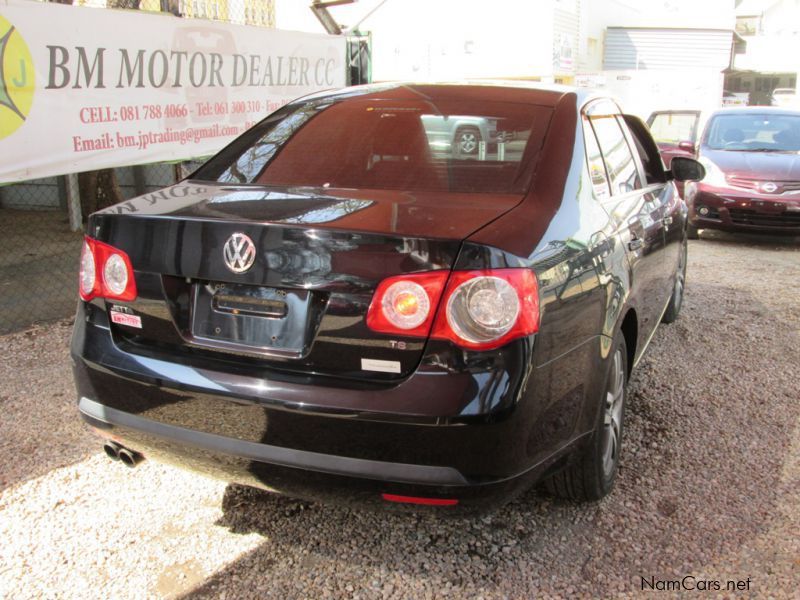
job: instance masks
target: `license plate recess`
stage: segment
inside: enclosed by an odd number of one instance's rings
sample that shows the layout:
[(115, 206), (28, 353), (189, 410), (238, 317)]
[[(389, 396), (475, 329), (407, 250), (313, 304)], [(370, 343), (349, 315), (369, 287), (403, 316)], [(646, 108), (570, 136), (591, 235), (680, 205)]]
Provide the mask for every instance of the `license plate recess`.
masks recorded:
[(313, 293), (307, 290), (286, 289), (238, 284), (203, 282), (193, 284), (192, 295), (191, 341), (197, 345), (227, 350), (300, 356), (306, 350), (311, 333), (309, 326), (314, 310)]

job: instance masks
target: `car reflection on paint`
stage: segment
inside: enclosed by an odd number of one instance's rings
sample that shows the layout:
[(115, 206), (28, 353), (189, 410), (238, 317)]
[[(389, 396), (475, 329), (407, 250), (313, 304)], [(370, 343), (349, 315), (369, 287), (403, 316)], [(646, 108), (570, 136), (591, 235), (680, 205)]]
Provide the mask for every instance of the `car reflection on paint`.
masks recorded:
[(505, 129), (502, 118), (471, 117), (462, 115), (455, 116), (421, 115), (420, 119), (424, 126), (431, 153), (438, 156), (450, 155), (461, 158), (469, 158), (504, 161), (506, 157), (519, 159), (526, 145), (528, 132)]

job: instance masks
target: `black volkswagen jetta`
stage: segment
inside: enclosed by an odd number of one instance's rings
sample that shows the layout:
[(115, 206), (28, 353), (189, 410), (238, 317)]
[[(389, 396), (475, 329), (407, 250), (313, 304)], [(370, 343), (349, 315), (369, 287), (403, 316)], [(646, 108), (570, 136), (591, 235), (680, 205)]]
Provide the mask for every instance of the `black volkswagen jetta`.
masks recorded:
[[(575, 90), (507, 85), (437, 85), (397, 84), (348, 89), (299, 99), (272, 114), (216, 155), (185, 181), (91, 215), (81, 259), (79, 307), (71, 346), (81, 416), (106, 438), (105, 452), (133, 466), (145, 455), (234, 481), (300, 497), (382, 504), (405, 503), (461, 508), (503, 501), (541, 479), (556, 494), (582, 500), (600, 499), (611, 490), (619, 464), (627, 379), (660, 322), (674, 321), (681, 307), (686, 265), (686, 209), (671, 180), (702, 177), (702, 167), (690, 159), (676, 159), (666, 172), (656, 146), (640, 119), (622, 114), (612, 101)], [(465, 152), (453, 121), (470, 124), (476, 146)]]

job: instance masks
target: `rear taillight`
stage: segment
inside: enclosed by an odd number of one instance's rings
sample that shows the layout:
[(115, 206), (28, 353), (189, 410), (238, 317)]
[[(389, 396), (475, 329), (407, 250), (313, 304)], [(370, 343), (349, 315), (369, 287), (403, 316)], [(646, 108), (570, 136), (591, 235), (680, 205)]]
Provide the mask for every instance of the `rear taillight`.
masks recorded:
[(448, 271), (435, 271), (387, 278), (380, 283), (375, 293), (367, 315), (367, 324), (370, 329), (380, 332), (413, 337), (428, 337), (437, 306), (448, 277)]
[(80, 263), (79, 290), (81, 298), (86, 301), (99, 297), (122, 301), (131, 301), (136, 298), (137, 293), (131, 261), (126, 253), (111, 246), (90, 238), (85, 237)]
[(96, 277), (96, 266), (94, 256), (88, 239), (85, 239), (83, 244), (80, 262), (79, 285), (79, 291), (80, 295), (84, 300), (88, 300), (95, 295)]
[(448, 282), (443, 301), (431, 334), (433, 338), (450, 340), (459, 346), (476, 350), (490, 350), (501, 346), (514, 339), (534, 333), (538, 330), (539, 318), (538, 285), (534, 273), (527, 269), (494, 269), (492, 270), (460, 271), (453, 272)]
[(494, 269), (490, 270), (456, 271), (449, 275), (444, 271), (415, 274), (389, 278), (381, 282), (373, 298), (367, 317), (367, 325), (375, 331), (413, 337), (430, 337), (449, 340), (461, 347), (477, 350), (490, 350), (501, 346), (512, 340), (536, 332), (539, 324), (538, 288), (535, 275), (529, 269)]

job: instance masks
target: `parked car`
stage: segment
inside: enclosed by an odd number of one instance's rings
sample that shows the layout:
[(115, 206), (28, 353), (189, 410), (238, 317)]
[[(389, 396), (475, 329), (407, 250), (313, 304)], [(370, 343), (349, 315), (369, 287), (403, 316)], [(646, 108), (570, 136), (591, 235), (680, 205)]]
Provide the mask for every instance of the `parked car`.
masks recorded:
[(473, 155), (477, 156), (481, 147), (481, 143), (485, 143), (484, 147), (484, 153), (490, 144), (497, 142), (498, 134), (498, 124), (496, 120), (465, 115), (441, 115), (429, 114), (420, 116), (422, 121), (432, 152), (461, 155), (466, 156)]
[[(81, 260), (79, 305), (71, 347), (80, 413), (104, 438), (107, 455), (133, 467), (145, 455), (238, 482), (299, 497), (384, 505), (430, 505), (460, 510), (497, 504), (543, 479), (554, 494), (593, 501), (610, 492), (619, 468), (627, 382), (659, 323), (675, 321), (681, 308), (686, 271), (686, 209), (671, 180), (703, 176), (698, 162), (675, 158), (667, 172), (643, 121), (623, 114), (612, 101), (583, 92), (529, 86), (395, 84), (319, 94), (285, 105), (225, 148), (186, 180), (90, 216)], [(523, 153), (489, 158), (433, 155), (422, 114), (470, 116), (500, 123), (527, 143)]]
[(772, 92), (771, 101), (771, 106), (788, 107), (800, 107), (800, 102), (798, 98), (796, 90), (793, 88), (777, 88)]
[(665, 165), (669, 167), (673, 157), (680, 156), (694, 158), (696, 153), (696, 143), (701, 130), (701, 110), (664, 110), (651, 113), (647, 121), (650, 132), (657, 144)]
[(722, 106), (747, 106), (749, 103), (749, 92), (732, 92), (724, 89), (722, 100)]
[[(653, 112), (648, 118), (647, 123), (651, 133), (656, 142), (665, 165), (670, 168), (673, 157), (696, 158), (697, 144), (697, 139), (708, 116), (706, 112), (695, 110), (666, 110)], [(684, 182), (676, 181), (677, 190), (680, 196), (684, 196)]]
[(685, 196), (689, 209), (689, 236), (696, 238), (700, 229), (718, 229), (730, 231), (753, 231), (800, 235), (800, 162), (797, 155), (800, 150), (800, 111), (767, 107), (747, 107), (719, 110), (712, 114), (702, 135), (698, 150), (699, 161), (704, 165), (707, 173), (705, 180), (687, 185)]

